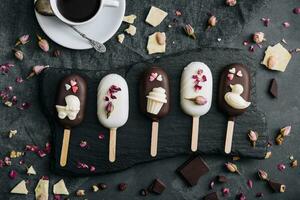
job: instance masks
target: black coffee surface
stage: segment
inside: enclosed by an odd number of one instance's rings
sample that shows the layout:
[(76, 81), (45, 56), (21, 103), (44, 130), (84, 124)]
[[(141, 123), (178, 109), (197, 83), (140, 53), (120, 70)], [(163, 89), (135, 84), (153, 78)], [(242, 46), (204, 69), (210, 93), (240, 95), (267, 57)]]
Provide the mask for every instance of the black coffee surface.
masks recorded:
[(93, 17), (97, 12), (99, 8), (101, 1), (102, 0), (57, 0), (57, 6), (61, 14), (67, 19), (74, 22), (81, 22), (86, 21)]

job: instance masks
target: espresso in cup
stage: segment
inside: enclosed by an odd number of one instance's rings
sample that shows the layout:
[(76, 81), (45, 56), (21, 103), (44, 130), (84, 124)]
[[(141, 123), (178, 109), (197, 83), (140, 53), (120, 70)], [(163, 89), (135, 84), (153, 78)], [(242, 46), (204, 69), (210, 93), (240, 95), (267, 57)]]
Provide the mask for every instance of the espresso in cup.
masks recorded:
[(62, 16), (71, 21), (74, 22), (78, 23), (87, 21), (92, 18), (96, 15), (101, 5), (101, 0), (56, 0), (57, 2), (57, 7)]

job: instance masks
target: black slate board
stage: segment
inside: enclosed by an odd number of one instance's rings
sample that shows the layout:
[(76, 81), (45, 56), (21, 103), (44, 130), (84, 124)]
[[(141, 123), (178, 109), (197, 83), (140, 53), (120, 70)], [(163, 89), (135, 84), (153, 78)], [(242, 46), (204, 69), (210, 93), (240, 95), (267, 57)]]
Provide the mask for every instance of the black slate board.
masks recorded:
[[(232, 155), (238, 155), (243, 157), (260, 158), (264, 158), (267, 148), (267, 143), (268, 139), (266, 121), (264, 114), (257, 110), (256, 102), (255, 83), (255, 73), (257, 65), (254, 62), (248, 52), (233, 49), (205, 48), (204, 49), (181, 53), (123, 68), (116, 72), (122, 75), (128, 81), (130, 97), (130, 108), (129, 119), (125, 126), (119, 129), (117, 135), (117, 158), (115, 163), (108, 162), (108, 130), (101, 126), (97, 119), (96, 110), (96, 90), (99, 82), (103, 76), (113, 71), (89, 71), (52, 68), (46, 70), (40, 78), (40, 96), (43, 109), (49, 121), (53, 135), (54, 156), (52, 167), (56, 173), (63, 175), (72, 175), (76, 176), (83, 175), (102, 174), (122, 170), (139, 163), (176, 156), (182, 154), (190, 154), (191, 117), (187, 116), (181, 111), (179, 99), (180, 78), (182, 70), (187, 64), (193, 61), (201, 61), (207, 64), (211, 69), (214, 81), (213, 103), (210, 112), (200, 119), (200, 131), (198, 148), (200, 153), (207, 154), (223, 154), (225, 133), (227, 124), (227, 117), (218, 108), (216, 104), (218, 79), (221, 71), (224, 66), (234, 62), (240, 62), (248, 66), (251, 72), (252, 78), (252, 104), (248, 111), (243, 115), (236, 119)], [(74, 72), (82, 74), (86, 79), (88, 83), (88, 96), (86, 117), (81, 125), (72, 129), (70, 143), (68, 162), (66, 167), (62, 168), (59, 165), (59, 161), (63, 129), (56, 121), (56, 113), (54, 108), (56, 89), (60, 79), (66, 75)], [(170, 114), (160, 121), (158, 151), (158, 155), (156, 159), (150, 158), (150, 137), (151, 121), (140, 112), (138, 104), (138, 86), (141, 73), (147, 68), (154, 65), (162, 67), (169, 73), (171, 88), (171, 100), (172, 108)], [(250, 129), (255, 130), (259, 132), (259, 139), (255, 148), (251, 147), (246, 135)], [(96, 172), (91, 172), (87, 169), (77, 169), (77, 161), (80, 161), (96, 167)], [(79, 148), (79, 144), (81, 140), (86, 140), (90, 147), (86, 149)], [(102, 131), (105, 135), (105, 140), (99, 140), (97, 136)]]

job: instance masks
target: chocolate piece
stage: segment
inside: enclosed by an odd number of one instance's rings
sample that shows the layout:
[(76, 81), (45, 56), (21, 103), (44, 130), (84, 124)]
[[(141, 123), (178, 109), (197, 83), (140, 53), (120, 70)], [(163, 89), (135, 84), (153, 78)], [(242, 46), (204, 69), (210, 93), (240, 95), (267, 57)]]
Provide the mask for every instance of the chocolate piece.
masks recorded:
[(72, 74), (63, 78), (60, 83), (58, 88), (57, 93), (56, 105), (62, 106), (66, 106), (66, 102), (65, 97), (69, 95), (72, 95), (77, 96), (80, 102), (80, 109), (76, 116), (75, 120), (70, 120), (67, 115), (64, 119), (57, 118), (59, 119), (58, 120), (64, 127), (65, 128), (70, 128), (80, 124), (83, 120), (85, 111), (86, 98), (87, 94), (87, 84), (86, 82), (80, 75), (76, 74)]
[(149, 191), (157, 194), (161, 194), (166, 188), (166, 185), (159, 179), (155, 179), (151, 185), (150, 184)]
[(186, 182), (189, 186), (193, 186), (196, 185), (200, 177), (207, 173), (209, 170), (209, 169), (206, 163), (202, 160), (200, 156), (197, 156), (188, 160), (179, 167), (176, 171)]
[[(161, 68), (157, 67), (151, 67), (150, 69), (146, 71), (142, 77), (140, 84), (140, 103), (141, 111), (144, 113), (154, 121), (158, 121), (161, 118), (168, 114), (170, 110), (170, 94), (169, 81), (167, 73)], [(163, 104), (163, 105), (157, 114), (152, 114), (148, 112), (147, 111), (147, 97), (151, 91), (155, 88), (159, 88), (159, 87), (163, 88), (165, 90), (166, 100), (167, 102)]]
[(271, 188), (274, 192), (282, 193), (285, 192), (286, 186), (283, 184), (277, 182), (271, 181), (273, 180), (268, 180), (268, 183)]
[(250, 101), (250, 92), (251, 86), (250, 82), (251, 80), (250, 73), (246, 66), (245, 66), (241, 64), (232, 64), (230, 65), (225, 67), (222, 72), (221, 75), (219, 85), (219, 92), (218, 99), (219, 107), (231, 117), (234, 117), (243, 114), (246, 110), (247, 108), (242, 109), (238, 109), (234, 108), (228, 104), (225, 100), (225, 94), (232, 92), (232, 88), (229, 86), (238, 84), (242, 86), (243, 88), (243, 92), (238, 96), (242, 97), (245, 102), (241, 102), (245, 104)]
[(222, 175), (218, 175), (216, 178), (216, 180), (220, 183), (225, 183), (229, 180), (226, 179), (228, 178)]
[(213, 193), (210, 193), (203, 197), (203, 200), (218, 200), (219, 199), (217, 193), (215, 192), (211, 192)]
[(277, 81), (275, 79), (271, 79), (269, 90), (269, 91), (272, 96), (272, 97), (276, 98), (278, 95), (278, 88)]

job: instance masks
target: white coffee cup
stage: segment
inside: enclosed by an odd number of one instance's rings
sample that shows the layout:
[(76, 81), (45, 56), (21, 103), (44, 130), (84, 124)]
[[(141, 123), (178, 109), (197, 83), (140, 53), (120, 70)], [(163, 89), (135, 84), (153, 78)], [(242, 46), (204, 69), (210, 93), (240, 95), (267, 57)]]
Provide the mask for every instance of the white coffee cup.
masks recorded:
[(85, 21), (81, 22), (77, 22), (71, 21), (64, 17), (60, 12), (57, 6), (57, 1), (59, 0), (50, 0), (51, 7), (53, 11), (56, 16), (57, 17), (62, 21), (67, 24), (75, 26), (76, 25), (80, 25), (88, 23), (94, 20), (104, 7), (118, 7), (119, 5), (119, 1), (117, 0), (101, 0), (101, 2), (98, 10), (95, 15), (91, 18)]

